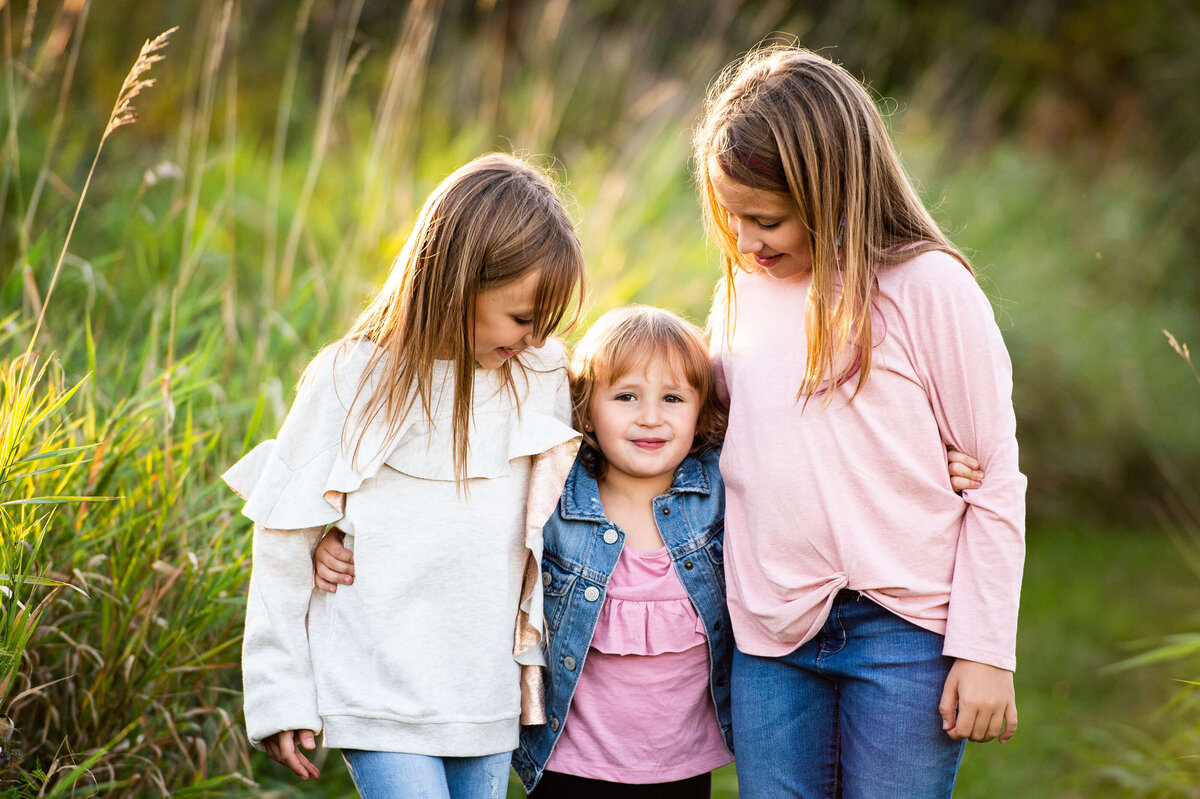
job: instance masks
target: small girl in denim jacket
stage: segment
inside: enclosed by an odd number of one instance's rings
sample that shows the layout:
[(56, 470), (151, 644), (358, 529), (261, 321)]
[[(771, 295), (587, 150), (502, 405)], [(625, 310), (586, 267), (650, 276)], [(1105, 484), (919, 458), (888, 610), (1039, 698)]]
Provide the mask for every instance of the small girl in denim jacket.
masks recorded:
[(716, 396), (712, 366), (701, 331), (667, 310), (637, 306), (613, 310), (598, 319), (579, 344), (572, 361), (575, 420), (585, 439), (555, 514), (543, 529), (543, 579), (548, 648), (547, 724), (524, 728), (513, 764), (533, 797), (708, 797), (711, 770), (732, 762), (728, 673), (732, 648), (722, 562), (724, 495), (717, 463), (725, 416)]

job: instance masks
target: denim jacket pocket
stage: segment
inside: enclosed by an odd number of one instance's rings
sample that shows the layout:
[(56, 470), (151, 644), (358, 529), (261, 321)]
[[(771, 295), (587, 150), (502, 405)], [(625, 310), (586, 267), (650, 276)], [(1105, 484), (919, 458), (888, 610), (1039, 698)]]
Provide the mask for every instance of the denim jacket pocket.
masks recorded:
[(713, 565), (720, 571), (723, 566), (723, 521), (717, 521), (705, 547), (705, 551)]
[(545, 619), (549, 629), (554, 630), (558, 629), (569, 605), (569, 596), (577, 575), (562, 566), (548, 551), (543, 557), (541, 580), (543, 585)]

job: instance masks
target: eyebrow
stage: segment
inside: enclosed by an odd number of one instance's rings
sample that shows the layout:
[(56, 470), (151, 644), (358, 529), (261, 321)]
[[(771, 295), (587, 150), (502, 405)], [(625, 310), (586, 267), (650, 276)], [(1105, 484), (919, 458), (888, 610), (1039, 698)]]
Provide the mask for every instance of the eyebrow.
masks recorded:
[[(777, 218), (785, 216), (790, 213), (790, 208), (785, 208), (773, 209), (769, 210), (761, 207), (753, 207), (748, 209), (743, 209), (744, 213), (734, 215), (736, 215), (754, 218)], [(734, 213), (731, 209), (726, 206), (722, 205), (720, 207), (728, 213)]]
[[(686, 380), (679, 383), (666, 384), (661, 388), (666, 392), (679, 392), (690, 391), (698, 393), (700, 392)], [(629, 380), (625, 376), (610, 384), (610, 390), (619, 390), (623, 388), (630, 388), (639, 387), (643, 384), (637, 379)]]

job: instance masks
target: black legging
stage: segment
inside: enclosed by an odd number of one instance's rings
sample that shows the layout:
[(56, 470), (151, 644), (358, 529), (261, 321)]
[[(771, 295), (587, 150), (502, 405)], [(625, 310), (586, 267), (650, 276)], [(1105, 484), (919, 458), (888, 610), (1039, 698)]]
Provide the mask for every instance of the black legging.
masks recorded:
[(546, 771), (533, 792), (529, 795), (530, 799), (709, 799), (711, 790), (711, 773), (706, 773), (682, 780), (664, 783), (642, 784), (628, 784), (611, 782)]

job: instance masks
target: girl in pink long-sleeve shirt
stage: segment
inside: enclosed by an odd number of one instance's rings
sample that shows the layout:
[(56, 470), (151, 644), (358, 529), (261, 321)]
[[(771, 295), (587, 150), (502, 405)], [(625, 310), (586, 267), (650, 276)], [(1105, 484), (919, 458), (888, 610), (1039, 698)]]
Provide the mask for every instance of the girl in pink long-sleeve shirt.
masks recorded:
[[(791, 46), (754, 51), (717, 80), (695, 139), (695, 157), (706, 220), (721, 249), (725, 278), (710, 319), (718, 375), (730, 405), (728, 432), (720, 466), (727, 485), (726, 564), (729, 606), (737, 645), (733, 676), (733, 727), (741, 796), (949, 797), (965, 741), (1008, 740), (1017, 724), (1012, 675), (1024, 542), (1024, 478), (1018, 470), (1009, 360), (987, 299), (976, 284), (968, 261), (939, 230), (908, 181), (869, 94), (849, 73), (822, 56)], [(946, 446), (974, 453), (988, 476), (980, 488), (955, 494), (945, 474)]]

